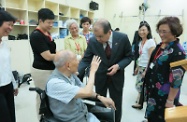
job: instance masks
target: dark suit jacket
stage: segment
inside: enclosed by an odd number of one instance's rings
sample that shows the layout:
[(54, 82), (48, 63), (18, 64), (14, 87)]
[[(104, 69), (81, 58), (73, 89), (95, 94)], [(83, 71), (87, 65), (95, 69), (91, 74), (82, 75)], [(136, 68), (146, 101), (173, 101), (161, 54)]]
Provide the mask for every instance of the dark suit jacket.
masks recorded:
[(98, 87), (103, 88), (107, 79), (107, 75), (106, 74), (109, 67), (115, 64), (118, 64), (120, 68), (111, 78), (114, 85), (116, 89), (121, 90), (122, 90), (124, 82), (124, 68), (129, 65), (133, 58), (131, 45), (127, 35), (119, 32), (113, 32), (112, 48), (112, 52), (110, 60), (107, 59), (103, 46), (103, 44), (97, 41), (95, 37), (92, 37), (89, 42), (85, 53), (84, 56), (81, 61), (78, 68), (79, 74), (80, 79), (83, 79), (85, 68), (89, 66), (92, 60), (92, 58), (95, 54), (96, 55), (100, 56), (102, 61), (96, 73), (95, 83), (96, 87)]
[(141, 40), (140, 35), (139, 37), (138, 31), (135, 31), (134, 38), (132, 44), (134, 47), (134, 51), (133, 56), (134, 54), (134, 58), (136, 61), (139, 57), (139, 44)]

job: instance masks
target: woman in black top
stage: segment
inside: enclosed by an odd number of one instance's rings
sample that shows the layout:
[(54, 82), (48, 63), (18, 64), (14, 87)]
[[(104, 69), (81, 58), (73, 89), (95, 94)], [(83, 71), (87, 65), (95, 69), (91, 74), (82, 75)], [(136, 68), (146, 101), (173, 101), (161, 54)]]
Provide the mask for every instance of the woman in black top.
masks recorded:
[[(46, 8), (43, 8), (38, 11), (38, 19), (39, 23), (36, 29), (31, 33), (30, 38), (30, 44), (33, 51), (34, 59), (32, 66), (33, 67), (31, 71), (32, 77), (34, 81), (35, 86), (41, 88), (41, 89), (45, 89), (46, 82), (48, 78), (52, 71), (55, 67), (53, 63), (54, 56), (56, 52), (56, 45), (54, 41), (53, 41), (49, 32), (53, 25), (53, 21), (55, 17), (53, 12), (50, 10)], [(38, 114), (40, 100), (38, 94), (37, 97), (37, 104), (36, 106), (37, 112)]]

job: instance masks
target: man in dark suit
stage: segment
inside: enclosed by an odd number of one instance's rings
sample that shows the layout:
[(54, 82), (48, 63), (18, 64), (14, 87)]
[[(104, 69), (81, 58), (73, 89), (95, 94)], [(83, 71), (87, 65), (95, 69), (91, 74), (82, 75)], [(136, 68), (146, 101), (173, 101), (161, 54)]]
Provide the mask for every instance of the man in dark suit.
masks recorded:
[(96, 92), (103, 96), (106, 96), (107, 90), (108, 88), (110, 96), (114, 101), (117, 109), (115, 114), (116, 118), (115, 117), (115, 122), (119, 122), (121, 121), (122, 109), (122, 96), (124, 81), (124, 68), (129, 65), (133, 58), (132, 52), (131, 49), (131, 45), (128, 38), (126, 34), (111, 31), (111, 27), (109, 22), (107, 20), (103, 19), (98, 19), (100, 20), (96, 21), (93, 27), (94, 34), (95, 36), (90, 39), (87, 49), (79, 65), (78, 72), (79, 70), (79, 75), (80, 79), (83, 79), (85, 68), (89, 66), (94, 55), (98, 55), (101, 59), (102, 61), (96, 73), (95, 84), (96, 88)]

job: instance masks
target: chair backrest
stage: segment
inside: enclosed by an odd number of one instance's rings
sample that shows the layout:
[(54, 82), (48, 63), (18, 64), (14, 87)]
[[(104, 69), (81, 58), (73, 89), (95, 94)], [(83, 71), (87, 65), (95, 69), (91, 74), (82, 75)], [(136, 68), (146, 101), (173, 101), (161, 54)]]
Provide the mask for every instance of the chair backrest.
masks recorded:
[(47, 96), (45, 91), (43, 89), (43, 91), (40, 98), (41, 98), (41, 102), (39, 110), (39, 114), (43, 114), (47, 116), (53, 116), (53, 115), (49, 107), (48, 96)]

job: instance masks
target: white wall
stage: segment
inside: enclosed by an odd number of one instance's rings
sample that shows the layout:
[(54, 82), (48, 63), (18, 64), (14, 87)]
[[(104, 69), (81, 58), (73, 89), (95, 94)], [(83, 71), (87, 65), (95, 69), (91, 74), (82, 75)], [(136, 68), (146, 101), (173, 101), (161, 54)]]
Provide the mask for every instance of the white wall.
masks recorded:
[[(92, 0), (52, 0), (66, 5), (68, 5), (74, 7), (83, 9), (87, 10), (91, 10), (89, 8), (89, 4)], [(96, 10), (94, 11), (95, 15), (94, 14), (95, 18), (99, 18), (104, 17), (105, 2), (105, 0), (94, 0), (92, 1), (97, 2), (99, 5), (99, 10)]]
[[(114, 28), (119, 27), (121, 31), (127, 33), (131, 42), (133, 39), (134, 33), (136, 29), (137, 31), (139, 24), (139, 22), (143, 20), (143, 17), (139, 15), (139, 5), (145, 1), (143, 0), (105, 0), (105, 18), (107, 18), (111, 23), (113, 30)], [(187, 36), (186, 31), (187, 25), (184, 23), (187, 22), (187, 14), (186, 3), (185, 5), (186, 0), (147, 0), (149, 5), (149, 7), (146, 12), (145, 16), (145, 20), (150, 24), (152, 31), (153, 36), (156, 38), (157, 42), (159, 42), (160, 38), (156, 32), (156, 25), (159, 20), (165, 16), (178, 16), (181, 20), (183, 24), (184, 30), (183, 35), (180, 36), (181, 42), (183, 41), (187, 41)], [(123, 17), (119, 16), (123, 14)], [(182, 17), (182, 13), (184, 13), (183, 15)]]

